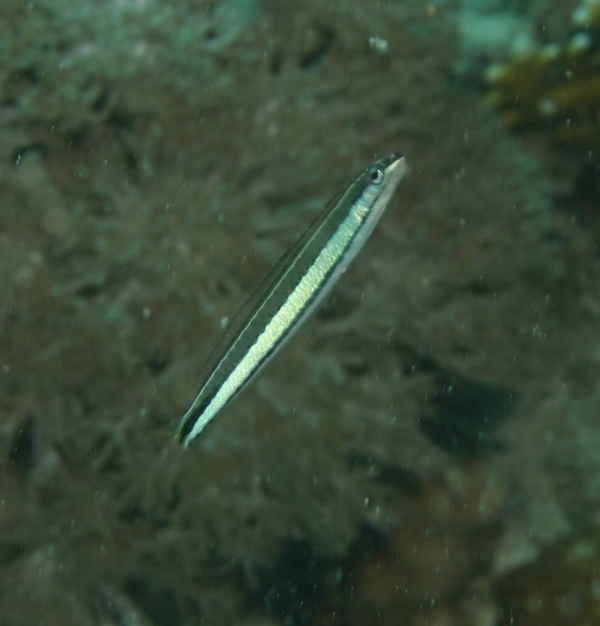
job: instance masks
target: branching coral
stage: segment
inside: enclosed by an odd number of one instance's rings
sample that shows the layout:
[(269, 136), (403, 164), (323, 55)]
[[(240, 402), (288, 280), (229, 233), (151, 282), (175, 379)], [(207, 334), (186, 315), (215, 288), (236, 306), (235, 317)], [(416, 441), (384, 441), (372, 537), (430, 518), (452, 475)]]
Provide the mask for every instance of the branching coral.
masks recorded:
[(600, 52), (598, 42), (600, 35), (600, 2), (596, 0), (587, 0), (573, 13), (573, 22), (576, 30), (566, 45), (549, 44), (527, 52), (504, 64), (493, 65), (488, 68), (485, 78), (490, 90), (484, 100), (485, 105), (496, 107), (503, 122), (511, 128), (520, 129), (544, 126), (548, 127), (556, 141), (590, 150), (597, 150), (600, 146)]
[[(109, 116), (121, 91), (134, 99), (141, 110), (148, 107), (143, 100), (155, 100), (157, 90), (190, 89), (201, 79), (214, 78), (217, 73), (215, 56), (235, 41), (255, 15), (254, 0), (224, 0), (217, 2), (189, 2), (167, 4), (153, 0), (94, 1), (75, 6), (64, 0), (52, 0), (45, 3), (32, 3), (25, 8), (21, 3), (5, 2), (0, 9), (0, 53), (6, 61), (0, 71), (0, 93), (3, 104), (15, 107), (24, 118), (42, 120), (74, 130)], [(150, 96), (140, 96), (139, 87), (147, 79)], [(128, 89), (127, 80), (135, 81), (136, 89)]]

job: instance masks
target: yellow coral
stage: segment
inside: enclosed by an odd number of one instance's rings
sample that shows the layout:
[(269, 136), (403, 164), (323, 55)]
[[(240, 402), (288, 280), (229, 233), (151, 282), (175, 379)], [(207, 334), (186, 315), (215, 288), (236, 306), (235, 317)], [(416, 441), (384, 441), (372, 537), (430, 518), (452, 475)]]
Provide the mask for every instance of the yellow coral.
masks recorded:
[(507, 63), (490, 66), (484, 76), (490, 90), (483, 100), (484, 105), (495, 107), (503, 121), (508, 127), (521, 129), (544, 126), (551, 130), (554, 138), (558, 141), (593, 150), (600, 148), (600, 54), (594, 41), (600, 31), (600, 0), (588, 0), (576, 9), (573, 18), (575, 24), (580, 30), (563, 46), (552, 44), (541, 47)]

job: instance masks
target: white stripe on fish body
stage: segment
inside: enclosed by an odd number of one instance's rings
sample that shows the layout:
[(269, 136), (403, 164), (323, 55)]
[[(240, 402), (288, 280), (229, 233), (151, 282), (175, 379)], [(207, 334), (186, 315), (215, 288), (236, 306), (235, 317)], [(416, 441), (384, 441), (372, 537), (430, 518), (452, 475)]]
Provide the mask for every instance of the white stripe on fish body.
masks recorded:
[[(264, 280), (269, 281), (272, 272), (277, 271), (281, 273), (260, 302), (256, 302), (225, 350), (214, 359), (213, 367), (192, 404), (181, 420), (177, 438), (186, 446), (193, 440), (282, 347), (329, 292), (368, 238), (387, 205), (397, 185), (407, 170), (404, 157), (389, 155), (374, 164), (360, 175), (336, 203), (329, 207), (292, 249), (297, 248), (295, 256), (288, 259), (283, 267), (278, 263)], [(315, 241), (328, 230), (328, 219), (341, 209), (345, 216), (321, 248), (315, 251), (316, 256), (297, 279), (292, 275), (305, 256), (310, 254)], [(263, 306), (270, 296), (282, 289), (289, 290), (279, 307), (273, 313)], [(234, 359), (232, 366), (211, 398), (210, 389), (228, 359)], [(248, 331), (266, 311), (269, 315), (259, 326), (254, 337), (248, 343)], [(361, 191), (345, 210), (343, 203), (356, 191)], [(239, 355), (234, 354), (240, 345), (249, 343)]]
[[(271, 320), (252, 346), (218, 391), (194, 426), (184, 442), (186, 446), (189, 442), (200, 434), (204, 428), (223, 408), (251, 377), (257, 373), (270, 359), (266, 358), (288, 330), (288, 340), (301, 324), (304, 317), (308, 317), (312, 311), (326, 295), (334, 284), (337, 276), (331, 276), (328, 281), (330, 285), (324, 285), (314, 303), (306, 306), (318, 286), (323, 283), (330, 268), (335, 264), (337, 257), (328, 248), (323, 250), (315, 262), (290, 295), (288, 299)], [(341, 274), (347, 267), (340, 267)], [(337, 241), (332, 241), (332, 246), (336, 245)], [(295, 320), (298, 324), (292, 329)], [(307, 309), (302, 313), (303, 308)]]

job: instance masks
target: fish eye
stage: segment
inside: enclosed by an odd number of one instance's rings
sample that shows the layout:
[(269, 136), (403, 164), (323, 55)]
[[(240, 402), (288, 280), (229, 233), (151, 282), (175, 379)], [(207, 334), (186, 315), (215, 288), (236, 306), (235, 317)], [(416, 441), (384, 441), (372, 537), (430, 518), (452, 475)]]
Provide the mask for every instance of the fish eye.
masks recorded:
[(384, 173), (382, 169), (378, 166), (373, 166), (370, 170), (368, 175), (370, 180), (372, 184), (379, 184), (383, 181), (384, 177)]

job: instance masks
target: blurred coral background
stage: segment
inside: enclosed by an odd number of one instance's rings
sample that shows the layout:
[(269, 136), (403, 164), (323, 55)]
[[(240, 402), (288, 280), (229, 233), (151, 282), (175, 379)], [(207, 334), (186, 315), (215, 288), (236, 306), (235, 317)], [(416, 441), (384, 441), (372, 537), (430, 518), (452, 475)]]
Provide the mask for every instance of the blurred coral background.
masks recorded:
[[(600, 257), (600, 3), (593, 0), (333, 0), (86, 0), (2, 0), (0, 11), (0, 620), (1, 626), (227, 626), (392, 626), (585, 626), (600, 623)], [(198, 368), (227, 321), (270, 267), (328, 202), (364, 167), (392, 150), (404, 154), (411, 168), (372, 239), (321, 310), (264, 375), (185, 451), (171, 442), (177, 420), (195, 394)]]

